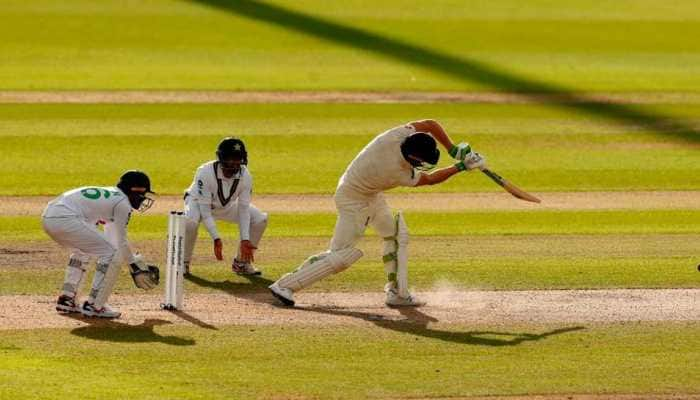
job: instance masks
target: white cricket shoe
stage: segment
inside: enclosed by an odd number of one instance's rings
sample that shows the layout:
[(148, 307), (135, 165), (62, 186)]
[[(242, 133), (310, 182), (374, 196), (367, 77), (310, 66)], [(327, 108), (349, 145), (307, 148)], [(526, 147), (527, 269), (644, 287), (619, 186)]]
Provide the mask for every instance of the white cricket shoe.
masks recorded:
[(398, 293), (394, 288), (387, 285), (386, 292), (386, 299), (385, 304), (390, 307), (419, 307), (423, 306), (427, 303), (421, 300), (410, 294), (406, 297), (401, 297)]
[(295, 302), (293, 298), (293, 293), (291, 289), (280, 287), (276, 282), (268, 287), (273, 295), (275, 297), (279, 300), (286, 306), (294, 306)]
[(239, 275), (246, 275), (257, 276), (263, 273), (258, 269), (251, 263), (247, 262), (242, 262), (234, 259), (232, 266), (232, 271)]
[(121, 312), (111, 309), (111, 307), (105, 304), (102, 308), (98, 309), (93, 304), (86, 301), (83, 305), (81, 311), (82, 314), (87, 317), (105, 318), (110, 319), (115, 319), (121, 317)]

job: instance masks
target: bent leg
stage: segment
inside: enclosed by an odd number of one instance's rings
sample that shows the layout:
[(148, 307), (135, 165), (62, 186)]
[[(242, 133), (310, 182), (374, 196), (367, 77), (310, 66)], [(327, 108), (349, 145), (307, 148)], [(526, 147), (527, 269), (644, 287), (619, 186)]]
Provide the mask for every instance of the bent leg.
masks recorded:
[(317, 254), (308, 258), (293, 272), (285, 275), (276, 282), (279, 287), (295, 291), (305, 288), (329, 275), (340, 272), (346, 269), (363, 256), (362, 252), (354, 247), (364, 232), (369, 220), (367, 203), (358, 201), (347, 201), (336, 196), (336, 203), (338, 210), (338, 216), (334, 230), (334, 235), (330, 244), (331, 250)]
[(296, 271), (286, 274), (276, 282), (279, 287), (297, 291), (307, 287), (329, 275), (340, 272), (346, 269), (364, 255), (359, 249), (353, 248), (346, 248), (346, 249), (335, 251), (328, 251), (309, 257)]
[(383, 261), (388, 282), (387, 289), (397, 287), (397, 278), (398, 264), (397, 264), (399, 245), (397, 238), (397, 220), (392, 214), (391, 210), (385, 200), (383, 195), (378, 195), (375, 200), (371, 205), (372, 216), (370, 222), (372, 227), (384, 241), (383, 252)]
[(76, 249), (71, 253), (69, 261), (65, 271), (64, 281), (62, 288), (62, 295), (74, 298), (78, 295), (86, 272), (86, 268), (89, 262), (90, 256)]
[[(75, 218), (44, 219), (44, 228), (51, 237), (63, 246), (74, 250), (74, 254), (91, 255), (97, 257), (97, 269), (94, 277), (88, 302), (95, 303), (96, 308), (101, 308), (106, 301), (116, 280), (121, 262), (121, 258), (117, 253), (117, 249), (107, 238), (105, 234), (94, 226), (82, 220)], [(77, 270), (73, 272), (73, 283), (78, 274)], [(98, 304), (96, 298), (102, 303)]]

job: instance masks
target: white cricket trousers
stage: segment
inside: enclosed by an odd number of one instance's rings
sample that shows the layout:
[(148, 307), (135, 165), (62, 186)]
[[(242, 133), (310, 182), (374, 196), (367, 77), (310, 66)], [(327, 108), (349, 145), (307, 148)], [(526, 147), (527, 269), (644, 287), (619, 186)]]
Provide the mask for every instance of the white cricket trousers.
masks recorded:
[[(185, 200), (185, 214), (187, 218), (186, 226), (185, 249), (184, 261), (189, 264), (191, 260), (192, 255), (198, 234), (198, 228), (202, 218), (199, 206), (192, 196), (187, 196)], [(249, 209), (250, 216), (249, 239), (253, 246), (257, 247), (267, 226), (268, 218), (268, 214), (261, 211), (251, 203)], [(235, 203), (230, 206), (225, 208), (219, 208), (212, 210), (212, 217), (216, 220), (221, 220), (239, 225), (238, 208)], [(240, 257), (240, 246), (235, 258)]]
[(395, 236), (395, 222), (390, 208), (385, 199), (383, 192), (368, 196), (355, 193), (347, 189), (339, 188), (336, 192), (334, 198), (338, 214), (333, 237), (330, 244), (330, 251), (336, 251), (354, 247), (364, 234), (366, 229), (369, 225), (382, 237)]
[[(339, 188), (334, 197), (338, 214), (334, 231), (329, 250), (309, 257), (294, 272), (284, 275), (275, 284), (293, 291), (297, 291), (309, 286), (329, 275), (340, 272), (348, 268), (363, 255), (355, 246), (362, 237), (368, 225), (372, 226), (382, 238), (395, 237), (396, 225), (390, 209), (382, 193), (366, 196), (351, 191), (346, 188)], [(387, 273), (395, 273), (396, 268), (392, 267)], [(396, 250), (392, 247), (391, 252)]]

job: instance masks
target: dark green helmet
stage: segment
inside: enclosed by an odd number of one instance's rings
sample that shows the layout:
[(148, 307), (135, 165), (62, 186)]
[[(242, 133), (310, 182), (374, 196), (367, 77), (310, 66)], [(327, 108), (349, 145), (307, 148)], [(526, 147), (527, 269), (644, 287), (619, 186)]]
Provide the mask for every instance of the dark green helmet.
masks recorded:
[(433, 169), (438, 162), (440, 155), (435, 139), (429, 134), (421, 132), (417, 132), (407, 137), (401, 145), (401, 151), (404, 158), (408, 162), (415, 168), (423, 170)]
[(218, 145), (216, 153), (218, 161), (222, 162), (233, 159), (241, 161), (241, 164), (246, 165), (248, 161), (247, 158), (247, 153), (244, 142), (241, 139), (233, 137), (226, 137)]
[(134, 170), (129, 170), (122, 175), (116, 186), (127, 195), (132, 208), (142, 212), (145, 211), (152, 206), (154, 200), (146, 195), (150, 193), (156, 194), (151, 189), (150, 179), (144, 171)]

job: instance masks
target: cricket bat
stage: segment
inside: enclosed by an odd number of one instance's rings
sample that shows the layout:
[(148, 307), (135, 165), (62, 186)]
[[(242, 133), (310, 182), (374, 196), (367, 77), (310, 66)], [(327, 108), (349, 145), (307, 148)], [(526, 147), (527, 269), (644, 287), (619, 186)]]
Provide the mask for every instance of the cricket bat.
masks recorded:
[(522, 190), (511, 183), (496, 173), (486, 168), (480, 170), (495, 182), (502, 187), (512, 195), (517, 198), (527, 201), (538, 203), (542, 202), (540, 199)]

